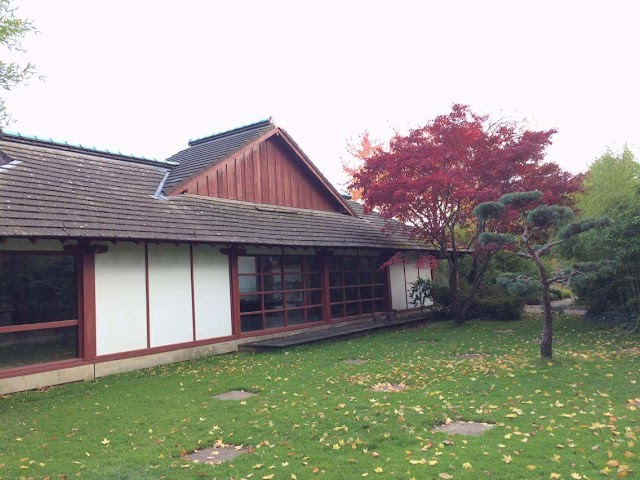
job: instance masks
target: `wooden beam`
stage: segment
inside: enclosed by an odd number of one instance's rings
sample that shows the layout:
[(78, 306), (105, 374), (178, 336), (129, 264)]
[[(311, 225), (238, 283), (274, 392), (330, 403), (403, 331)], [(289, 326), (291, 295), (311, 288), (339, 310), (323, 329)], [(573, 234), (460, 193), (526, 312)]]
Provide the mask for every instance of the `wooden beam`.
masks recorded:
[(96, 302), (95, 279), (95, 254), (91, 252), (82, 255), (82, 311), (83, 351), (84, 361), (93, 360), (96, 356)]

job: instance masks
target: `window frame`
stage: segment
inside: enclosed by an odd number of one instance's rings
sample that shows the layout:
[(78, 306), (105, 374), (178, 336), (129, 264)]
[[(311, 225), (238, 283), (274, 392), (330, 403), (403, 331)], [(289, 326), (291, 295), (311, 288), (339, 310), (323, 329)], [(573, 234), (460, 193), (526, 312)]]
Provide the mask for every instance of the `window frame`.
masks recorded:
[(84, 327), (82, 319), (83, 315), (83, 272), (82, 255), (77, 253), (71, 253), (63, 251), (50, 251), (46, 250), (38, 251), (6, 250), (0, 250), (0, 257), (4, 255), (19, 256), (65, 256), (73, 258), (76, 296), (76, 308), (77, 318), (48, 322), (41, 322), (17, 325), (5, 326), (0, 326), (0, 335), (14, 333), (46, 330), (69, 327), (77, 327), (76, 336), (76, 356), (62, 360), (54, 360), (50, 362), (35, 363), (17, 367), (0, 368), (0, 372), (16, 370), (31, 369), (39, 369), (42, 365), (81, 361), (84, 357)]
[[(238, 268), (238, 299), (239, 329), (241, 335), (263, 332), (322, 323), (325, 319), (323, 296), (324, 275), (322, 261), (315, 255), (256, 254), (243, 254), (237, 258), (253, 258), (257, 259), (255, 271), (243, 273)], [(260, 309), (242, 311), (242, 297), (259, 296)], [(242, 320), (246, 316), (261, 315), (260, 328), (244, 330)], [(282, 325), (266, 328), (266, 315), (280, 312), (283, 314)], [(266, 295), (282, 295), (282, 308), (267, 308), (265, 304)], [(256, 291), (240, 291), (241, 278), (256, 278)], [(279, 258), (278, 273), (272, 270), (266, 271), (262, 258), (275, 257)], [(287, 307), (287, 294), (302, 294), (302, 306)], [(279, 277), (280, 283), (280, 288), (266, 290), (264, 277)], [(292, 288), (287, 286), (287, 276), (293, 276), (298, 274), (301, 279), (301, 288)], [(303, 311), (303, 322), (289, 324), (289, 317), (288, 312), (299, 312)], [(299, 258), (298, 268), (294, 273), (286, 269), (292, 265), (284, 260), (284, 258)], [(309, 275), (317, 275), (319, 279), (319, 286), (312, 287), (307, 285), (307, 279)], [(320, 295), (319, 303), (305, 303), (310, 292), (312, 296), (314, 291)], [(320, 317), (316, 320), (309, 320), (309, 310), (320, 308)], [(309, 258), (320, 263), (314, 268), (301, 260), (305, 258)]]
[[(331, 321), (338, 321), (363, 315), (372, 315), (386, 311), (386, 302), (387, 288), (386, 275), (385, 271), (379, 268), (373, 268), (369, 267), (365, 269), (361, 268), (360, 258), (374, 258), (381, 262), (380, 256), (366, 255), (357, 254), (353, 255), (335, 255), (331, 257), (334, 259), (348, 257), (352, 257), (356, 259), (355, 268), (348, 268), (345, 261), (336, 264), (328, 266), (329, 277), (339, 275), (340, 280), (339, 285), (329, 285), (329, 300), (333, 291), (340, 291), (342, 300), (338, 301), (330, 301), (329, 305)], [(347, 289), (353, 289), (355, 288), (357, 292), (357, 299), (353, 299), (347, 300)], [(357, 279), (356, 283), (346, 284), (346, 278), (347, 274), (352, 274)], [(361, 292), (363, 288), (367, 288), (371, 289), (371, 296), (366, 298), (362, 296)], [(371, 281), (368, 283), (361, 283), (362, 273), (370, 275)], [(347, 310), (349, 305), (357, 305), (357, 313), (350, 314)], [(364, 311), (363, 307), (363, 303), (367, 303), (371, 304), (371, 311)], [(342, 315), (338, 315), (334, 316), (333, 310), (342, 307)], [(382, 292), (382, 296), (375, 296), (375, 290), (378, 286)], [(382, 307), (378, 310), (375, 305), (382, 301)], [(380, 275), (380, 281), (376, 282), (376, 273)]]

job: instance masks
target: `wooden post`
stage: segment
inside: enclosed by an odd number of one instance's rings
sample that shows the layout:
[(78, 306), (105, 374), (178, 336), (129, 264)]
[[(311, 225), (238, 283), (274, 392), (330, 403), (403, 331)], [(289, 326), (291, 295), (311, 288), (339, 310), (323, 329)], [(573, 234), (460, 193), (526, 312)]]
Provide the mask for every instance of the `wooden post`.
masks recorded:
[(83, 348), (82, 348), (84, 360), (93, 360), (96, 356), (96, 307), (95, 284), (95, 253), (91, 251), (82, 254), (82, 338)]

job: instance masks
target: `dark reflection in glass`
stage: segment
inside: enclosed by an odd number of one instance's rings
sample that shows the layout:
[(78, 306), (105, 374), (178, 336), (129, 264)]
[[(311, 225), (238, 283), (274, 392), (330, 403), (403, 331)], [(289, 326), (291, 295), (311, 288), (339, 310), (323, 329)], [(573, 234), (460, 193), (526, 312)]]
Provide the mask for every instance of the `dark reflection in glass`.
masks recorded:
[(77, 326), (57, 328), (0, 334), (0, 370), (36, 364), (78, 358)]
[(321, 274), (306, 274), (304, 280), (305, 284), (305, 288), (318, 288), (322, 287), (321, 276)]
[(284, 327), (284, 310), (279, 312), (271, 312), (265, 313), (265, 329)]
[(252, 314), (250, 315), (243, 315), (241, 318), (241, 332), (247, 332), (254, 331), (263, 329), (262, 322), (262, 314)]
[(242, 295), (240, 298), (240, 312), (247, 312), (262, 311), (262, 296), (258, 294), (254, 295)]
[(285, 287), (287, 290), (294, 289), (299, 289), (303, 288), (302, 281), (302, 276), (299, 274), (286, 274), (285, 277)]
[(305, 323), (304, 309), (296, 309), (294, 310), (287, 310), (287, 326), (297, 325)]
[(68, 255), (25, 255), (0, 253), (0, 326), (19, 325), (78, 319), (76, 263), (75, 257)]
[(330, 301), (331, 303), (340, 302), (344, 301), (343, 293), (343, 289), (342, 288), (339, 288), (335, 289), (331, 289), (330, 292)]
[(356, 303), (347, 303), (346, 306), (346, 315), (347, 317), (352, 316), (354, 316), (359, 314), (359, 302), (354, 302)]
[(268, 293), (264, 295), (264, 310), (280, 309), (284, 308), (283, 299), (283, 293)]
[(282, 276), (279, 274), (275, 275), (267, 275), (263, 276), (263, 290), (266, 291), (282, 290)]
[(307, 321), (312, 322), (317, 322), (322, 321), (322, 307), (317, 307), (313, 308), (308, 308), (307, 311)]
[(297, 307), (304, 305), (304, 296), (302, 291), (295, 292), (286, 292), (286, 308)]
[(306, 291), (306, 305), (317, 305), (322, 304), (322, 291), (320, 290), (314, 290), (310, 291)]

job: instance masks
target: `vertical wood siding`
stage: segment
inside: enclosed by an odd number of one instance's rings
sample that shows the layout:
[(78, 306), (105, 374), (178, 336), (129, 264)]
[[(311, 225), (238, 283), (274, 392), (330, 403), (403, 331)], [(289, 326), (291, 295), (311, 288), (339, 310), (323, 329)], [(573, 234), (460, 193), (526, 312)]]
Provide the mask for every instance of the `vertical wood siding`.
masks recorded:
[(341, 212), (343, 208), (310, 172), (309, 173), (286, 144), (276, 137), (272, 137), (249, 150), (221, 164), (202, 175), (188, 188), (187, 192), (193, 194), (299, 208)]

